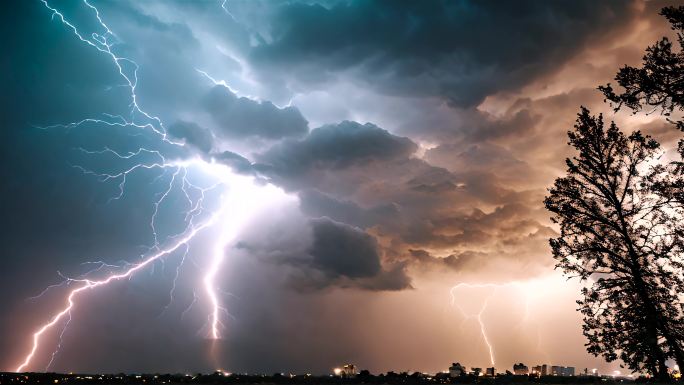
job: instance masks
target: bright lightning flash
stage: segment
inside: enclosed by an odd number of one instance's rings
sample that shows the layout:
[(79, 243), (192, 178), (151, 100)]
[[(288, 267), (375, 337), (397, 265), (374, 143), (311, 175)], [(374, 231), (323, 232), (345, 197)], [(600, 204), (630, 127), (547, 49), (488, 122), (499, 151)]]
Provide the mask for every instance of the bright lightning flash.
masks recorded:
[[(252, 217), (264, 202), (284, 196), (284, 192), (274, 186), (255, 183), (253, 177), (236, 174), (226, 165), (194, 155), (187, 155), (187, 159), (171, 159), (160, 150), (143, 148), (128, 152), (122, 152), (107, 147), (94, 151), (81, 149), (86, 155), (113, 157), (124, 162), (135, 162), (132, 166), (122, 167), (119, 171), (100, 173), (78, 165), (74, 166), (85, 173), (97, 177), (101, 182), (118, 182), (119, 194), (111, 199), (116, 200), (123, 196), (128, 176), (139, 171), (147, 170), (160, 171), (153, 184), (171, 175), (169, 182), (152, 203), (154, 211), (150, 220), (150, 226), (154, 241), (149, 253), (136, 263), (124, 262), (119, 267), (101, 262), (88, 262), (98, 266), (89, 272), (76, 278), (63, 277), (65, 282), (48, 287), (39, 297), (52, 288), (70, 286), (64, 306), (55, 313), (33, 333), (28, 353), (16, 368), (17, 373), (26, 370), (32, 363), (41, 346), (41, 339), (60, 324), (59, 341), (51, 354), (48, 367), (51, 365), (61, 345), (61, 340), (65, 330), (72, 320), (72, 313), (82, 295), (114, 282), (129, 279), (138, 272), (168, 258), (172, 253), (181, 250), (185, 253), (177, 269), (170, 295), (172, 300), (180, 268), (185, 261), (192, 240), (205, 229), (214, 228), (219, 235), (216, 239), (208, 268), (203, 272), (202, 283), (210, 309), (208, 318), (210, 326), (208, 337), (215, 340), (221, 338), (221, 315), (228, 312), (221, 304), (217, 279), (227, 250), (236, 239), (244, 223)], [(111, 59), (112, 64), (125, 83), (130, 95), (130, 118), (105, 113), (101, 119), (87, 118), (76, 122), (43, 127), (44, 129), (55, 128), (71, 129), (90, 124), (144, 131), (156, 137), (161, 145), (182, 149), (184, 144), (170, 140), (160, 118), (146, 112), (140, 107), (136, 93), (138, 64), (131, 59), (119, 56), (112, 50), (119, 37), (105, 24), (98, 9), (85, 0), (82, 4), (91, 10), (102, 33), (83, 33), (57, 9), (51, 6), (47, 0), (39, 0), (51, 12), (53, 20), (58, 20), (80, 41)], [(178, 191), (183, 194), (187, 204), (184, 221), (185, 227), (182, 232), (160, 241), (156, 225), (160, 208), (172, 191)], [(218, 208), (208, 207), (205, 199), (210, 192), (220, 195)], [(203, 179), (212, 181), (207, 187), (201, 187), (189, 175), (198, 175)], [(182, 312), (181, 317), (197, 302), (196, 291), (193, 291), (193, 302)], [(92, 273), (104, 271), (106, 275), (100, 278), (92, 278)], [(220, 6), (227, 12), (224, 1)]]
[(215, 281), (220, 266), (225, 256), (225, 249), (236, 237), (243, 223), (251, 217), (263, 202), (283, 194), (281, 190), (271, 185), (257, 186), (250, 177), (233, 174), (227, 166), (217, 163), (210, 163), (200, 159), (194, 159), (190, 161), (177, 164), (171, 163), (163, 165), (169, 167), (179, 167), (183, 170), (192, 165), (198, 166), (208, 173), (221, 180), (221, 184), (226, 188), (227, 192), (222, 195), (220, 207), (207, 219), (196, 225), (191, 224), (188, 230), (168, 246), (148, 256), (141, 262), (134, 264), (120, 272), (99, 280), (83, 279), (69, 279), (69, 281), (79, 284), (77, 288), (70, 290), (65, 307), (53, 315), (51, 319), (33, 334), (31, 350), (20, 365), (16, 369), (17, 373), (23, 371), (31, 362), (39, 346), (41, 337), (65, 318), (71, 319), (71, 312), (80, 296), (87, 291), (130, 277), (138, 271), (165, 257), (184, 246), (189, 248), (189, 242), (203, 229), (214, 226), (219, 228), (222, 233), (216, 243), (210, 266), (203, 278), (204, 287), (211, 306), (210, 318), (211, 326), (210, 338), (219, 340), (221, 326), (220, 313), (225, 310), (220, 303)]
[[(488, 350), (491, 365), (495, 367), (495, 353), (493, 344), (489, 338), (483, 316), (488, 307), (490, 300), (498, 293), (499, 289), (510, 287), (520, 287), (525, 294), (525, 301), (523, 321), (529, 319), (529, 310), (531, 290), (530, 283), (515, 281), (501, 284), (489, 283), (481, 283), (477, 284), (461, 283), (454, 286), (450, 289), (451, 305), (459, 310), (465, 319), (473, 319), (477, 321), (482, 339)], [(476, 313), (468, 313), (459, 302), (460, 296), (457, 294), (465, 289), (471, 290), (476, 289), (488, 290), (486, 295), (480, 304), (479, 309)]]
[(216, 243), (212, 260), (209, 268), (203, 279), (204, 286), (212, 306), (212, 311), (210, 315), (210, 338), (215, 339), (221, 339), (220, 328), (221, 324), (220, 317), (220, 312), (225, 310), (220, 304), (216, 290), (216, 276), (224, 259), (226, 247), (234, 240), (244, 223), (252, 217), (254, 213), (264, 203), (284, 193), (272, 185), (256, 186), (249, 180), (243, 180), (244, 183), (232, 184), (233, 189), (230, 201), (235, 202), (223, 223), (221, 235)]

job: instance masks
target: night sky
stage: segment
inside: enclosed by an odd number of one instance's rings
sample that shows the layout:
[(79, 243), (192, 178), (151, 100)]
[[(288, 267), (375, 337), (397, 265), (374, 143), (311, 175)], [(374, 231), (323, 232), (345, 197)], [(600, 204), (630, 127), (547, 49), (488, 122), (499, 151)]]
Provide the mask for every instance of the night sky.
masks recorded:
[[(581, 104), (616, 121), (625, 131), (639, 127), (671, 148), (679, 135), (661, 116), (614, 113), (595, 87), (610, 82), (621, 65), (638, 65), (646, 46), (671, 32), (658, 10), (669, 3), (656, 1), (238, 1), (25, 1), (7, 3), (2, 14), (0, 178), (0, 370), (14, 371), (31, 350), (32, 334), (66, 306), (67, 296), (87, 278), (95, 280), (120, 273), (178, 241), (221, 209), (221, 216), (178, 248), (127, 277), (80, 293), (70, 313), (44, 334), (26, 370), (105, 372), (188, 372), (205, 371), (326, 373), (345, 361), (373, 371), (438, 371), (457, 361), (472, 366), (510, 369), (513, 363), (566, 365), (612, 372), (620, 363), (607, 364), (586, 354), (575, 302), (579, 285), (556, 273), (547, 240), (558, 233), (541, 203), (549, 185), (564, 172), (564, 158), (571, 154), (566, 137)], [(212, 302), (205, 277), (219, 257), (210, 287), (220, 305), (219, 339), (212, 335)], [(174, 167), (138, 167), (162, 162)]]

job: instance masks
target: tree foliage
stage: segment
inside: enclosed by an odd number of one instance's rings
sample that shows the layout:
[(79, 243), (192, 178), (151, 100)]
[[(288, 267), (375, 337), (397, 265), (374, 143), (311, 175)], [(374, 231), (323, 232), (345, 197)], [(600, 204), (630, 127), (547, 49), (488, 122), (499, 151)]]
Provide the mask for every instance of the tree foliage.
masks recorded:
[(602, 116), (594, 117), (583, 107), (573, 131), (568, 132), (569, 142), (579, 153), (567, 162), (567, 175), (556, 180), (545, 201), (546, 208), (553, 213), (552, 220), (560, 226), (560, 236), (550, 241), (557, 267), (571, 277), (576, 277), (587, 283), (582, 291), (583, 297), (578, 304), (584, 319), (583, 332), (587, 339), (587, 350), (594, 355), (602, 355), (608, 362), (620, 358), (632, 371), (647, 371), (664, 379), (667, 375), (666, 360), (678, 354), (669, 342), (682, 336), (682, 310), (677, 293), (682, 290), (681, 264), (674, 256), (679, 256), (683, 247), (681, 232), (674, 217), (678, 212), (670, 208), (668, 198), (653, 193), (650, 187), (653, 174), (649, 164), (659, 152), (659, 143), (637, 131), (626, 137), (613, 122), (606, 129)]
[[(583, 299), (578, 302), (585, 321), (584, 328), (588, 351), (611, 361), (620, 358), (632, 371), (646, 370), (662, 379), (666, 378), (665, 360), (673, 359), (684, 369), (684, 310), (682, 304), (684, 289), (683, 241), (684, 173), (684, 140), (680, 140), (678, 149), (681, 159), (662, 165), (654, 159), (659, 147), (655, 141), (636, 132), (626, 137), (613, 123), (606, 129), (601, 117), (593, 117), (583, 108), (574, 131), (569, 133), (570, 143), (579, 153), (577, 157), (567, 160), (567, 176), (557, 179), (545, 202), (561, 229), (560, 237), (550, 240), (557, 266), (568, 274), (590, 282), (582, 291)], [(666, 36), (647, 48), (640, 67), (624, 66), (616, 74), (617, 90), (610, 84), (598, 87), (616, 111), (626, 107), (634, 113), (644, 112), (648, 114), (658, 111), (679, 129), (684, 130), (684, 6), (663, 8), (660, 13), (669, 21), (675, 32), (678, 48)]]
[(637, 112), (645, 109), (649, 112), (658, 110), (680, 129), (684, 132), (684, 121), (680, 118), (671, 118), (672, 113), (684, 111), (684, 6), (663, 8), (660, 14), (667, 18), (676, 34), (679, 47), (679, 52), (673, 51), (673, 44), (666, 36), (647, 48), (641, 67), (626, 66), (620, 69), (615, 78), (619, 86), (623, 88), (622, 92), (616, 93), (611, 84), (599, 87), (608, 101), (612, 103), (617, 112), (623, 106)]

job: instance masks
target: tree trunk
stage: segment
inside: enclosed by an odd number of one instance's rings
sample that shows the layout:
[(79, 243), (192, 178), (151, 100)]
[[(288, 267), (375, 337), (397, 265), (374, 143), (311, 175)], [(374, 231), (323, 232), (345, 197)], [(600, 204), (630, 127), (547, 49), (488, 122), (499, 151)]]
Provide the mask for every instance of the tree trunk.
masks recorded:
[(645, 314), (647, 338), (647, 344), (656, 362), (658, 368), (657, 373), (652, 374), (660, 381), (670, 381), (670, 377), (667, 369), (666, 362), (667, 357), (661, 348), (658, 343), (659, 335), (659, 323), (660, 315), (653, 303), (647, 289), (644, 281), (640, 261), (640, 256), (637, 252), (632, 239), (630, 235), (623, 211), (622, 205), (615, 192), (615, 188), (611, 186), (612, 197), (619, 219), (623, 238), (628, 247), (628, 251), (631, 264), (630, 268), (637, 295), (641, 301)]
[(661, 327), (662, 331), (667, 343), (671, 350), (674, 357), (675, 361), (680, 369), (680, 371), (684, 369), (684, 352), (678, 340), (672, 336), (672, 334), (667, 326), (663, 324)]
[(671, 381), (666, 364), (667, 357), (658, 343), (659, 335), (659, 325), (658, 321), (659, 317), (657, 310), (648, 294), (645, 283), (643, 280), (641, 270), (635, 255), (632, 255), (633, 264), (632, 268), (635, 287), (638, 295), (643, 305), (643, 310), (645, 314), (647, 337), (647, 344), (657, 364), (658, 370), (654, 375), (659, 381)]

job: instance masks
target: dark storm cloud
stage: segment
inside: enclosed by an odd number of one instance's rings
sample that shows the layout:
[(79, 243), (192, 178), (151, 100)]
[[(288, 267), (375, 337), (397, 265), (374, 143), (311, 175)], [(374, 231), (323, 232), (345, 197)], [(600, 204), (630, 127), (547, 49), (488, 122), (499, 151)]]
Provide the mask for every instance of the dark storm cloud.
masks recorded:
[(435, 222), (438, 218), (449, 217), (459, 208), (452, 203), (457, 200), (463, 206), (482, 204), (502, 204), (526, 197), (501, 186), (488, 173), (476, 172), (454, 173), (413, 157), (417, 146), (407, 138), (396, 136), (374, 125), (347, 121), (336, 125), (324, 126), (313, 130), (304, 139), (283, 141), (257, 157), (258, 163), (254, 166), (278, 184), (300, 192), (301, 208), (309, 215), (325, 215), (341, 221), (363, 227), (377, 226), (380, 232), (392, 236), (396, 242), (443, 245), (451, 243), (462, 243), (461, 239), (474, 237), (474, 232), (466, 229), (458, 236), (443, 234)]
[(456, 105), (467, 106), (477, 105), (485, 97), (498, 91), (517, 88), (556, 68), (585, 45), (588, 39), (623, 23), (632, 16), (633, 8), (624, 1), (597, 2), (593, 1), (558, 2), (516, 1), (512, 2), (480, 1), (420, 1), (347, 1), (328, 6), (302, 3), (284, 3), (277, 7), (270, 20), (270, 31), (251, 52), (249, 59), (265, 80), (282, 77), (296, 83), (317, 84), (349, 72), (357, 79), (384, 93), (412, 96), (438, 96)]
[(298, 291), (313, 292), (331, 288), (351, 288), (374, 291), (399, 290), (410, 288), (410, 281), (404, 265), (395, 263), (384, 265), (382, 261), (381, 250), (374, 237), (360, 228), (324, 217), (309, 219), (302, 218), (297, 215), (291, 215), (287, 217), (271, 217), (269, 223), (261, 225), (259, 234), (247, 234), (238, 246), (263, 262), (288, 267), (288, 285)]
[(211, 151), (214, 139), (212, 133), (208, 130), (192, 122), (178, 121), (168, 127), (168, 133), (178, 139), (182, 139), (185, 143), (193, 146), (202, 152), (207, 153)]
[(214, 86), (204, 100), (204, 105), (218, 127), (217, 133), (230, 138), (258, 137), (265, 139), (279, 139), (287, 137), (300, 137), (308, 132), (308, 123), (296, 107), (279, 108), (270, 102), (266, 101), (261, 102), (237, 96), (226, 87)]
[(312, 130), (307, 136), (300, 140), (287, 140), (277, 144), (265, 153), (258, 157), (259, 162), (263, 165), (264, 171), (273, 173), (282, 178), (291, 177), (295, 178), (317, 169), (342, 169), (354, 166), (360, 166), (377, 161), (385, 161), (406, 157), (416, 151), (417, 145), (407, 138), (396, 136), (370, 123), (362, 124), (351, 121), (345, 121), (338, 124), (323, 126)]
[(244, 174), (253, 174), (254, 172), (253, 164), (247, 159), (236, 153), (228, 151), (225, 151), (220, 153), (212, 155), (216, 160), (229, 166), (233, 171)]
[(327, 218), (311, 219), (314, 241), (309, 252), (313, 258), (313, 266), (325, 272), (332, 277), (345, 276), (352, 278), (361, 278), (376, 275), (381, 269), (376, 240), (360, 229), (339, 222), (335, 222)]
[[(455, 271), (476, 271), (487, 264), (471, 262), (476, 255), (482, 261), (500, 260), (514, 255), (506, 251), (504, 243), (527, 237), (544, 227), (540, 222), (544, 216), (531, 210), (541, 198), (540, 192), (517, 191), (502, 184), (498, 173), (513, 178), (521, 172), (529, 172), (530, 168), (500, 147), (484, 142), (459, 154), (456, 146), (443, 145), (429, 151), (430, 157), (438, 158), (454, 172), (414, 157), (417, 146), (408, 139), (394, 135), (374, 125), (346, 121), (338, 125), (329, 125), (312, 130), (310, 134), (299, 140), (285, 140), (257, 157), (258, 163), (254, 166), (280, 185), (299, 192), (300, 206), (305, 214), (312, 216), (327, 216), (341, 222), (369, 229), (382, 239), (390, 238), (383, 246), (386, 261), (403, 261), (408, 249), (422, 247), (449, 251), (451, 256), (441, 261)], [(538, 258), (539, 248), (526, 249), (526, 245), (515, 249), (517, 259), (532, 262)], [(346, 232), (330, 232), (330, 237), (340, 237), (339, 242), (343, 245)], [(546, 241), (539, 237), (532, 242), (537, 246), (545, 245)], [(409, 258), (412, 264), (421, 261)], [(425, 266), (436, 266), (428, 261)]]
[(379, 223), (393, 220), (397, 218), (399, 214), (399, 209), (396, 205), (391, 203), (365, 208), (350, 200), (338, 199), (314, 189), (307, 189), (299, 193), (300, 202), (300, 206), (303, 212), (312, 217), (329, 217), (337, 221), (361, 227), (368, 227)]

